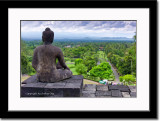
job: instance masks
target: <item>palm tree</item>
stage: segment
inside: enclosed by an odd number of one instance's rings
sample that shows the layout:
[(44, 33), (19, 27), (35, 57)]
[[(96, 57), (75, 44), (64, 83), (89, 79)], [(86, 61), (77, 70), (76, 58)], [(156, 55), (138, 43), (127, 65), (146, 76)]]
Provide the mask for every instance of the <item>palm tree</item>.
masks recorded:
[(136, 31), (134, 36), (133, 37), (135, 43), (136, 41)]

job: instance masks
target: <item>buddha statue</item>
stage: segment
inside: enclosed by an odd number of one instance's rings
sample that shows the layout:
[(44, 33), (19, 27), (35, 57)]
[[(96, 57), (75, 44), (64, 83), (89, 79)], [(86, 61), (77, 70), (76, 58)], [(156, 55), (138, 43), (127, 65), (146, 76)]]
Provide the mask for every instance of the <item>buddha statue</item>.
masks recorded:
[[(65, 63), (63, 53), (61, 49), (57, 47), (52, 45), (54, 38), (54, 33), (50, 28), (46, 28), (44, 32), (43, 30), (42, 37), (43, 45), (41, 45), (35, 48), (33, 57), (32, 64), (33, 68), (35, 69), (37, 73), (37, 77), (38, 81), (43, 82), (56, 82), (72, 77), (72, 73)], [(58, 59), (58, 63), (56, 65), (56, 59)]]

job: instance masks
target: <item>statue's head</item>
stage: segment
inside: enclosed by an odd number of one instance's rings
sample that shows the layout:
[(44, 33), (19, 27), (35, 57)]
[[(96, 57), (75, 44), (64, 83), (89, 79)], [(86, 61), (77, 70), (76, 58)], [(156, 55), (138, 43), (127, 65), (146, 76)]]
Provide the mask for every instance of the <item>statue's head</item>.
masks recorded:
[(50, 28), (46, 28), (44, 32), (43, 30), (42, 36), (42, 40), (45, 44), (49, 44), (53, 42), (54, 37), (54, 33)]

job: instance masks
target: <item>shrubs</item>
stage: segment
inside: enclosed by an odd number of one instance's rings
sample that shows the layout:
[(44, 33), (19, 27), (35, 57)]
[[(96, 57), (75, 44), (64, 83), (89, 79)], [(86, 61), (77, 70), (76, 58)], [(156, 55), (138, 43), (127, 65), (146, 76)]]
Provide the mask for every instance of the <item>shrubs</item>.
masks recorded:
[(123, 76), (120, 76), (119, 78), (120, 82), (123, 82)]
[[(78, 74), (83, 75), (84, 78), (87, 79), (99, 82), (100, 78), (101, 77), (107, 78), (104, 76), (109, 75), (110, 75), (110, 73), (109, 69), (111, 69), (110, 67), (107, 72), (106, 69), (108, 68), (108, 64), (106, 63), (98, 65), (100, 66), (95, 66), (91, 69), (92, 71), (87, 73), (88, 68), (83, 64), (83, 60), (81, 59), (76, 59), (75, 61), (76, 69), (75, 69)], [(101, 71), (102, 69), (102, 73)], [(100, 74), (101, 76), (99, 76)]]
[(32, 63), (28, 60), (31, 58), (28, 58), (22, 51), (21, 56), (21, 68), (22, 74), (26, 74), (33, 75), (35, 74), (35, 71), (31, 64)]
[(115, 76), (113, 72), (108, 79), (110, 81), (114, 81), (115, 80)]
[(76, 66), (76, 71), (79, 75), (84, 74), (88, 73), (87, 72), (87, 67), (83, 64), (79, 64), (77, 65)]
[(119, 78), (121, 82), (122, 82), (126, 85), (131, 85), (135, 83), (136, 82), (136, 78), (132, 75), (128, 74), (127, 75), (121, 76)]
[[(70, 61), (70, 58), (64, 57), (65, 62)], [(58, 61), (58, 59), (56, 59), (56, 64)]]
[(99, 77), (101, 79), (109, 79), (112, 73), (113, 73), (111, 69), (111, 67), (108, 62), (104, 62), (99, 65), (92, 68), (89, 72), (90, 76), (97, 77)]
[(84, 60), (79, 58), (75, 60), (75, 65), (81, 64), (83, 61)]

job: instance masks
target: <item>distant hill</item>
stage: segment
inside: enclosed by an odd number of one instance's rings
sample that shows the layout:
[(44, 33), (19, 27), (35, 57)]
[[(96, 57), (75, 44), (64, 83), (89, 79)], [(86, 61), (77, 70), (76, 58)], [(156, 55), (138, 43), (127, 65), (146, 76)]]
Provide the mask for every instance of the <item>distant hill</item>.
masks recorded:
[(133, 38), (120, 37), (103, 37), (100, 39), (107, 40), (133, 40)]
[[(71, 41), (76, 40), (74, 41), (78, 40), (76, 41), (81, 40), (85, 41), (90, 40), (95, 41), (93, 40), (99, 41), (97, 40), (106, 41), (113, 41), (111, 40), (118, 41), (134, 41), (134, 39), (133, 38), (119, 37), (87, 37), (73, 38), (68, 38), (64, 37), (66, 38), (54, 38), (54, 40), (59, 41), (66, 41), (73, 40)], [(42, 40), (42, 38), (21, 38), (22, 40), (27, 41)]]

